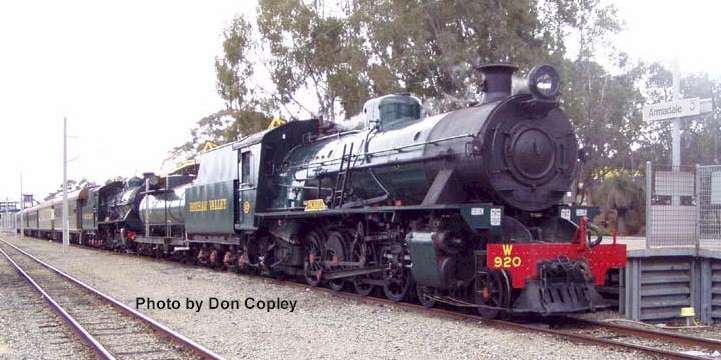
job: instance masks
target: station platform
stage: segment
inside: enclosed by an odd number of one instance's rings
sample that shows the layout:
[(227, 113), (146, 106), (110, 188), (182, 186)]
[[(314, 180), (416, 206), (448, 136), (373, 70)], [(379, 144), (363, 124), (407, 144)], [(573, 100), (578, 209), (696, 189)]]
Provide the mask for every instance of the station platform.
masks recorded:
[[(660, 322), (686, 319), (682, 314), (682, 308), (692, 308), (696, 319), (707, 324), (721, 321), (721, 249), (715, 246), (720, 240), (712, 239), (706, 242), (698, 241), (698, 247), (680, 246), (647, 247), (646, 237), (617, 237), (616, 242), (627, 245), (627, 266), (619, 276), (619, 311), (629, 320)], [(613, 243), (612, 237), (604, 237), (603, 243)]]

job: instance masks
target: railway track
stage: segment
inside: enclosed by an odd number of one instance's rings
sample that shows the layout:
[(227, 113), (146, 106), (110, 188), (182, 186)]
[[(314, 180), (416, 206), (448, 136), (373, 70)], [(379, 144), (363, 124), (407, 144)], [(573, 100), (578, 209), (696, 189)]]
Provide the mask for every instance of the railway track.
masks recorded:
[[(279, 280), (266, 277), (262, 279), (276, 285), (308, 289), (336, 297), (370, 304), (388, 306), (432, 316), (437, 316), (454, 320), (473, 322), (496, 328), (533, 333), (540, 333), (578, 343), (612, 348), (651, 356), (656, 358), (679, 359), (713, 359), (714, 357), (703, 356), (688, 352), (697, 351), (706, 353), (721, 352), (721, 340), (695, 337), (673, 332), (641, 328), (600, 321), (588, 320), (571, 317), (556, 317), (544, 323), (523, 321), (491, 320), (475, 315), (439, 307), (433, 308), (426, 308), (418, 304), (401, 302), (397, 303), (381, 297), (359, 295), (351, 292), (337, 291), (322, 287), (310, 287), (305, 283)], [(245, 273), (239, 276), (257, 277)], [(179, 264), (188, 267), (194, 266), (187, 264)], [(130, 254), (115, 253), (122, 256)]]
[[(673, 351), (673, 346), (687, 349), (710, 353), (715, 351), (721, 353), (721, 340), (697, 337), (674, 332), (639, 327), (637, 326), (628, 326), (604, 321), (583, 319), (572, 317), (561, 317), (555, 325), (560, 331), (571, 331), (596, 336), (621, 340)], [(705, 358), (696, 356), (696, 358)]]
[(0, 252), (24, 279), (33, 286), (76, 334), (103, 359), (222, 359), (218, 355), (178, 333), (48, 264), (12, 244), (0, 239)]
[[(62, 318), (48, 307), (45, 301), (25, 279), (19, 275), (14, 266), (0, 257), (0, 327), (2, 331), (0, 337), (0, 359), (19, 358), (25, 355), (23, 349), (33, 349), (32, 357), (46, 359), (57, 358), (82, 360), (95, 358), (94, 352), (83, 342), (65, 324)], [(23, 334), (18, 338), (13, 338), (12, 334)], [(8, 345), (8, 334), (13, 341)], [(37, 339), (43, 339), (41, 344), (36, 343)]]

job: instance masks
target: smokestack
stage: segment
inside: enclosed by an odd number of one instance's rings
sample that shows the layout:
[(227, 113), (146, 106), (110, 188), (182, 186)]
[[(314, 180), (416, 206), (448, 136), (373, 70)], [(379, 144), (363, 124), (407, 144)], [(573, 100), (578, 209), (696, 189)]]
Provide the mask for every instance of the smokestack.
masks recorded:
[(483, 81), (484, 97), (481, 103), (489, 103), (510, 96), (512, 88), (512, 78), (513, 74), (518, 68), (517, 66), (509, 64), (490, 64), (477, 67), (477, 69), (483, 76)]

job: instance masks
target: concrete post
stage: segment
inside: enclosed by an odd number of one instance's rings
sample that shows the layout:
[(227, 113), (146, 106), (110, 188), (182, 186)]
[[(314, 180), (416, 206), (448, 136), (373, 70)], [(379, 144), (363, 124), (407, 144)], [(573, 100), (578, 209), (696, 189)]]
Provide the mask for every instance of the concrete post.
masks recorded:
[(68, 210), (67, 187), (67, 120), (65, 117), (63, 120), (63, 198), (62, 231), (62, 239), (64, 247), (69, 245), (69, 233)]

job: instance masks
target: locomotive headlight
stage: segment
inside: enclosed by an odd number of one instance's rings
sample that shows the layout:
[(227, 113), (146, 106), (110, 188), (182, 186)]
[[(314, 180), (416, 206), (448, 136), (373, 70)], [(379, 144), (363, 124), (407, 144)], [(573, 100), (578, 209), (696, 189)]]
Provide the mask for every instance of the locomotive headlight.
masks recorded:
[(560, 77), (556, 69), (550, 65), (546, 64), (534, 66), (528, 76), (528, 88), (533, 96), (546, 100), (551, 100), (557, 97), (560, 92)]

